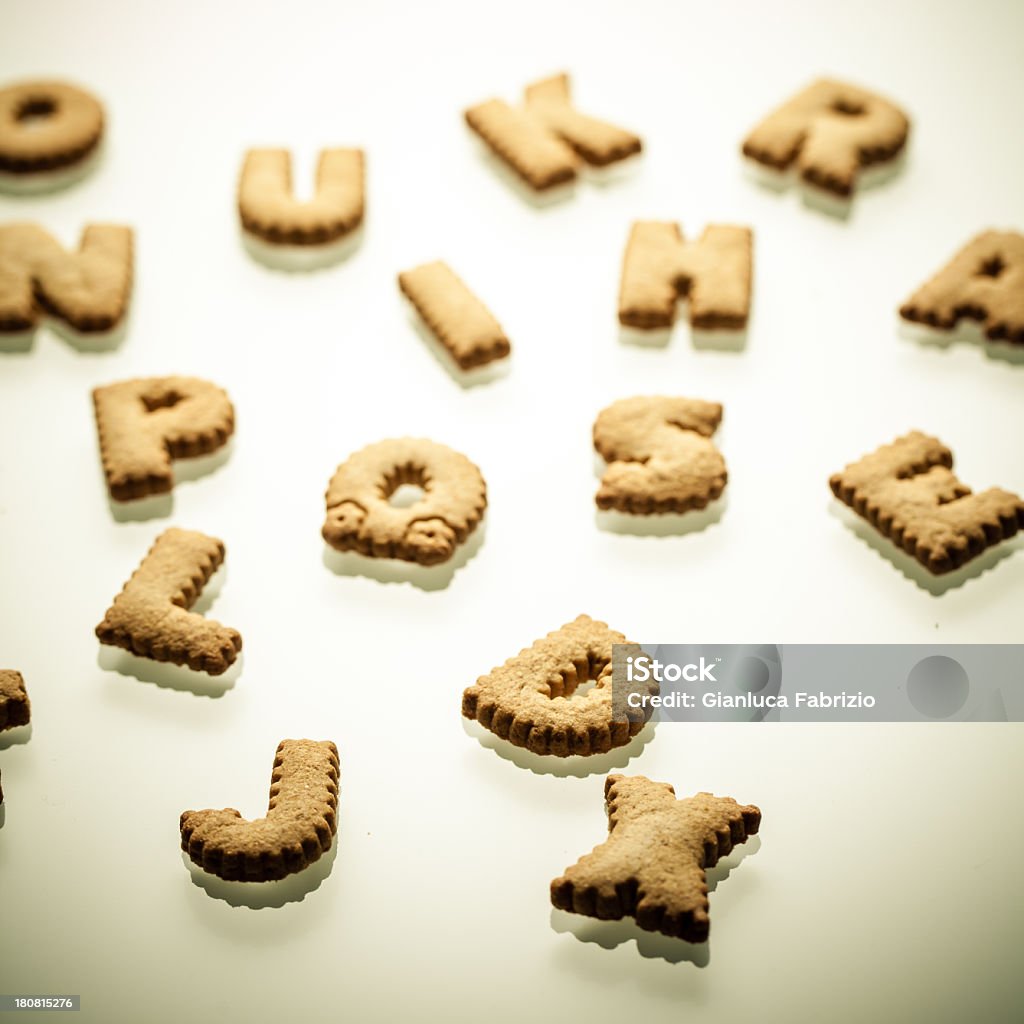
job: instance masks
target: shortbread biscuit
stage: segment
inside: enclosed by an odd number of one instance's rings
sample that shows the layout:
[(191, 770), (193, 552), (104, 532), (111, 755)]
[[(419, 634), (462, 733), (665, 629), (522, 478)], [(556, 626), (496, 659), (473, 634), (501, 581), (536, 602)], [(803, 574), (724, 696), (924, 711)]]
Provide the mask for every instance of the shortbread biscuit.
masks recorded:
[(540, 192), (576, 179), (579, 157), (591, 165), (602, 167), (638, 153), (642, 147), (641, 140), (630, 132), (579, 113), (571, 104), (569, 76), (560, 74), (527, 86), (525, 109), (514, 108), (501, 100), (493, 99), (472, 107), (465, 112), (465, 118), (470, 127), (530, 188)]
[[(31, 707), (22, 675), (18, 671), (0, 669), (0, 732), (29, 724)], [(0, 806), (4, 800), (2, 785), (0, 785)]]
[(707, 941), (710, 928), (709, 907), (706, 871), (759, 830), (762, 812), (754, 805), (740, 805), (733, 799), (704, 792), (677, 801), (672, 785), (654, 782), (643, 776), (608, 775), (605, 785), (609, 838), (550, 883), (551, 903), (558, 909), (610, 921), (632, 916), (641, 928), (696, 943)]
[(84, 230), (78, 252), (68, 252), (44, 229), (33, 223), (0, 224), (0, 335), (21, 333), (35, 328), (44, 313), (86, 335), (112, 331), (120, 325), (127, 312), (133, 277), (133, 233), (129, 227), (105, 224), (88, 225)]
[(910, 124), (906, 115), (890, 101), (863, 88), (829, 79), (821, 79), (809, 85), (761, 121), (745, 139), (741, 150), (745, 156), (771, 169), (782, 171), (795, 167), (800, 178), (807, 183), (844, 199), (853, 195), (859, 174), (869, 166), (891, 161), (901, 153), (907, 141)]
[(1024, 235), (1019, 232), (988, 230), (975, 237), (940, 271), (919, 289), (904, 303), (899, 312), (903, 319), (951, 332), (961, 319), (980, 321), (989, 340), (1024, 344)]
[(748, 227), (710, 224), (697, 242), (684, 242), (678, 223), (640, 220), (633, 225), (624, 255), (619, 298), (619, 322), (626, 326), (643, 329), (669, 328), (674, 322), (677, 302), (680, 298), (688, 298), (691, 326), (703, 330), (739, 330), (747, 325), (751, 301), (753, 253), (753, 234)]
[(83, 89), (65, 82), (46, 80), (20, 82), (0, 89), (0, 172), (21, 178), (71, 168), (85, 161), (99, 145), (104, 129), (104, 109), (95, 97)]
[(307, 868), (331, 848), (336, 831), (340, 772), (338, 752), (333, 741), (283, 740), (278, 746), (273, 767), (268, 813), (263, 819), (247, 820), (235, 809), (186, 811), (180, 817), (181, 846), (195, 865), (227, 881), (265, 882), (280, 879)]
[(315, 194), (311, 200), (302, 201), (296, 199), (292, 189), (290, 152), (285, 149), (252, 149), (246, 153), (238, 188), (238, 206), (243, 230), (265, 242), (276, 245), (303, 246), (320, 246), (332, 243), (351, 233), (361, 225), (364, 217), (364, 155), (362, 150), (339, 148), (321, 151), (317, 169)]
[[(325, 496), (327, 512), (321, 535), (327, 543), (339, 551), (355, 551), (371, 557), (399, 559), (428, 566), (447, 561), (480, 523), (487, 503), (486, 484), (478, 468), (466, 456), (439, 443), (424, 439), (402, 438), (381, 441), (361, 449), (340, 465), (332, 478)], [(395, 507), (388, 500), (402, 484), (415, 484), (425, 491), (421, 499), (408, 507)]]
[(549, 131), (539, 120), (522, 110), (513, 107), (499, 99), (491, 99), (466, 110), (465, 119), (470, 128), (533, 190), (541, 192), (575, 180), (578, 161), (572, 149)]
[(511, 346), (500, 325), (487, 308), (445, 263), (436, 261), (399, 274), (398, 279), (401, 290), (414, 306), (438, 341), (442, 344), (462, 370), (472, 370), (510, 355)]
[(101, 643), (122, 648), (134, 654), (161, 662), (169, 662), (214, 676), (224, 673), (236, 659), (242, 647), (242, 638), (237, 631), (189, 610), (199, 597), (206, 583), (224, 560), (225, 548), (220, 540), (195, 531), (171, 528), (160, 535), (94, 631)]
[(525, 93), (526, 108), (552, 132), (566, 142), (586, 163), (601, 168), (642, 152), (642, 140), (630, 131), (580, 113), (572, 105), (570, 78), (566, 73), (560, 73), (527, 86)]
[(952, 473), (953, 453), (933, 437), (914, 431), (856, 461), (829, 479), (833, 494), (936, 575), (954, 570), (1024, 527), (1024, 501), (1017, 495), (995, 487), (975, 495)]
[[(584, 614), (541, 639), (465, 689), (462, 699), (462, 715), (513, 744), (538, 754), (560, 756), (601, 754), (625, 745), (642, 729), (651, 713), (646, 705), (633, 710), (623, 700), (613, 716), (612, 665), (613, 644), (629, 643), (623, 635)], [(637, 689), (643, 693), (657, 693), (657, 682)], [(586, 693), (576, 693), (578, 687), (592, 680), (594, 684)]]
[(617, 401), (599, 413), (593, 428), (594, 447), (608, 465), (595, 498), (598, 507), (638, 515), (685, 512), (703, 508), (722, 494), (727, 481), (727, 471), (723, 457), (710, 439), (721, 422), (723, 409), (720, 404), (694, 399), (660, 396), (642, 396)]
[(234, 409), (225, 391), (210, 382), (192, 377), (171, 376), (127, 380), (97, 388), (92, 392), (102, 461), (110, 496), (117, 501), (126, 501), (171, 491), (174, 483), (172, 460), (210, 454), (225, 445), (235, 429)]
[(0, 732), (29, 724), (30, 720), (31, 708), (24, 681), (20, 671), (0, 669)]

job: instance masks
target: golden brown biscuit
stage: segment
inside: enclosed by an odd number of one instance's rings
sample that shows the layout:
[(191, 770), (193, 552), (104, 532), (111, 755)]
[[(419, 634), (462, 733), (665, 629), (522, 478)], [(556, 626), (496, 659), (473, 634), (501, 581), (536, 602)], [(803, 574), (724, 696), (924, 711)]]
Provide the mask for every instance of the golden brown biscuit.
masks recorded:
[(13, 670), (0, 669), (0, 732), (29, 724), (31, 713), (31, 706), (21, 672)]
[(44, 312), (82, 333), (108, 332), (118, 327), (126, 315), (133, 277), (133, 233), (129, 227), (100, 224), (86, 226), (78, 252), (68, 252), (45, 230), (33, 223), (0, 224), (0, 335), (20, 333), (33, 329)]
[(225, 548), (221, 541), (198, 532), (171, 527), (160, 535), (94, 631), (101, 643), (122, 648), (134, 654), (160, 662), (169, 662), (214, 676), (224, 673), (236, 659), (242, 647), (242, 638), (237, 631), (189, 610), (196, 601), (206, 583), (224, 560)]
[(858, 460), (830, 478), (830, 488), (837, 497), (936, 575), (954, 570), (1024, 527), (1024, 500), (1012, 493), (995, 487), (975, 495), (952, 474), (953, 453), (933, 437), (914, 431)]
[(511, 346), (501, 327), (487, 308), (445, 263), (436, 261), (399, 274), (398, 279), (401, 290), (414, 306), (438, 341), (442, 344), (462, 370), (472, 370), (510, 355)]
[(134, 500), (149, 495), (171, 492), (174, 480), (172, 460), (208, 454), (222, 447), (234, 431), (234, 408), (226, 393), (216, 385), (198, 378), (173, 376), (127, 380), (94, 389), (93, 397), (101, 457), (110, 495), (116, 501)]
[(982, 322), (986, 338), (1024, 345), (1024, 235), (1018, 232), (989, 230), (978, 235), (962, 248), (948, 264), (913, 294), (900, 309), (902, 319), (951, 332), (962, 318)]
[(572, 147), (585, 162), (593, 166), (603, 167), (642, 152), (641, 139), (630, 131), (580, 113), (572, 106), (570, 79), (566, 73), (560, 73), (527, 86), (525, 96), (527, 110), (542, 121), (548, 128)]
[(709, 907), (706, 871), (760, 829), (761, 813), (757, 806), (738, 804), (732, 797), (717, 797), (705, 792), (677, 801), (672, 785), (654, 782), (642, 776), (609, 775), (604, 785), (608, 815), (609, 838), (550, 883), (551, 902), (556, 908), (605, 920), (617, 920), (630, 915), (641, 928), (696, 943), (707, 941), (710, 928)]
[(337, 812), (340, 777), (338, 751), (333, 741), (283, 740), (277, 748), (273, 769), (268, 813), (264, 818), (247, 821), (235, 809), (186, 811), (180, 817), (181, 846), (193, 862), (208, 872), (228, 881), (262, 882), (280, 879), (305, 869), (330, 849), (337, 830)]
[(0, 171), (21, 177), (71, 167), (84, 161), (97, 147), (102, 137), (104, 125), (103, 109), (95, 97), (83, 89), (65, 82), (46, 80), (18, 82), (0, 89)]
[[(617, 703), (613, 717), (612, 666), (613, 645), (628, 643), (624, 635), (583, 614), (540, 640), (464, 689), (461, 714), (513, 744), (537, 754), (560, 756), (601, 754), (625, 745), (642, 729), (651, 713), (646, 705), (636, 710)], [(591, 681), (595, 684), (584, 693), (576, 693), (579, 686)], [(657, 692), (657, 682), (639, 692)]]
[(247, 152), (241, 173), (238, 190), (238, 207), (243, 229), (265, 242), (278, 245), (317, 246), (332, 243), (354, 231), (364, 219), (364, 155), (362, 150), (338, 148), (321, 151), (317, 170), (315, 194), (311, 200), (297, 201), (292, 190), (290, 153), (285, 149), (252, 149)]
[(772, 169), (784, 171), (795, 165), (800, 178), (806, 182), (842, 198), (852, 196), (859, 173), (869, 166), (892, 160), (904, 149), (909, 133), (909, 119), (896, 105), (877, 94), (850, 84), (828, 79), (821, 79), (812, 83), (778, 108), (756, 126), (743, 143), (742, 150), (745, 156)]
[[(486, 485), (478, 468), (460, 452), (426, 439), (401, 438), (377, 442), (355, 453), (337, 468), (326, 493), (327, 515), (321, 532), (326, 543), (340, 551), (355, 551), (371, 557), (400, 559), (429, 566), (447, 561), (480, 523), (487, 503)], [(402, 484), (415, 484), (424, 490), (422, 498), (408, 507), (395, 507), (388, 500)]]
[(498, 99), (492, 99), (466, 110), (465, 119), (470, 128), (532, 189), (541, 192), (576, 179), (577, 158), (571, 148), (547, 130), (540, 121)]
[(599, 413), (593, 429), (594, 447), (608, 465), (595, 498), (598, 507), (638, 515), (685, 512), (703, 508), (722, 494), (727, 481), (727, 471), (723, 457), (710, 439), (721, 422), (723, 408), (720, 404), (694, 399), (660, 396), (642, 396), (617, 401)]
[(532, 84), (525, 91), (526, 107), (517, 109), (498, 99), (492, 99), (468, 109), (464, 116), (471, 129), (533, 190), (541, 192), (576, 179), (579, 156), (590, 165), (601, 167), (620, 161), (641, 151), (643, 143), (633, 133), (579, 113), (571, 104), (569, 75), (559, 74)]
[(697, 242), (685, 242), (678, 224), (671, 222), (641, 221), (633, 225), (624, 255), (619, 298), (619, 322), (626, 326), (643, 329), (669, 328), (674, 322), (678, 298), (688, 298), (690, 321), (694, 328), (712, 330), (737, 330), (747, 326), (751, 300), (753, 251), (753, 237), (750, 228), (727, 225), (709, 225)]

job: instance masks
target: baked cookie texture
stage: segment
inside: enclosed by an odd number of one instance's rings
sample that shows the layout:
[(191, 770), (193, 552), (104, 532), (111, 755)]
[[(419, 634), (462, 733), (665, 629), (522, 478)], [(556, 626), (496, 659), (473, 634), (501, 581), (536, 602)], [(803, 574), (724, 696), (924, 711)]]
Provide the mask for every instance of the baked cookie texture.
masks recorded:
[(849, 198), (855, 190), (858, 176), (867, 167), (893, 160), (903, 151), (909, 135), (910, 125), (908, 117), (898, 106), (878, 94), (848, 83), (822, 78), (810, 84), (763, 119), (744, 140), (741, 150), (745, 156), (771, 169), (785, 171), (794, 167), (803, 181), (841, 198)]
[(1024, 234), (1013, 231), (988, 230), (979, 234), (964, 246), (945, 267), (913, 293), (899, 310), (902, 319), (951, 332), (962, 318), (980, 322), (988, 339), (1024, 345)]
[(556, 908), (605, 920), (617, 920), (630, 915), (641, 928), (696, 943), (707, 941), (710, 926), (706, 871), (759, 830), (762, 814), (757, 806), (738, 804), (732, 797), (717, 797), (705, 792), (677, 801), (673, 786), (637, 776), (610, 775), (605, 782), (605, 797), (609, 819), (609, 838), (550, 883), (551, 902)]
[[(612, 665), (613, 644), (628, 643), (624, 635), (585, 615), (547, 635), (465, 689), (462, 699), (462, 716), (478, 722), (499, 737), (537, 754), (563, 757), (596, 755), (626, 745), (643, 727), (650, 716), (649, 709), (616, 708), (613, 716)], [(657, 682), (637, 689), (643, 692), (657, 693)], [(585, 693), (576, 693), (579, 686), (593, 680), (594, 685)]]
[(16, 728), (29, 724), (31, 715), (31, 706), (22, 674), (16, 670), (0, 669), (0, 731)]
[(470, 128), (532, 189), (541, 192), (576, 179), (580, 159), (596, 167), (604, 167), (640, 152), (643, 145), (639, 137), (626, 130), (580, 113), (572, 106), (569, 75), (559, 74), (529, 85), (525, 91), (525, 107), (515, 108), (499, 99), (492, 99), (467, 109), (465, 118)]
[(174, 527), (161, 534), (108, 610), (95, 631), (100, 643), (122, 648), (137, 655), (161, 662), (169, 662), (214, 676), (223, 674), (237, 658), (242, 646), (242, 638), (237, 631), (189, 610), (198, 598), (207, 582), (224, 560), (226, 548), (220, 540), (200, 533)]
[(833, 494), (916, 559), (931, 573), (938, 575), (957, 569), (989, 548), (1017, 533), (1024, 524), (1024, 501), (1017, 495), (997, 487), (975, 494), (952, 473), (953, 453), (934, 437), (914, 431), (852, 463), (829, 479)]
[(17, 175), (28, 175), (71, 167), (82, 162), (97, 148), (104, 132), (104, 111), (98, 100), (86, 90), (66, 82), (51, 80), (35, 80), (15, 83), (0, 89), (0, 171)]
[[(361, 449), (340, 465), (331, 480), (325, 496), (327, 512), (321, 535), (330, 546), (342, 552), (354, 551), (370, 557), (399, 559), (431, 567), (449, 560), (480, 523), (487, 504), (486, 484), (480, 471), (465, 455), (428, 439), (401, 438), (381, 441)], [(421, 499), (407, 507), (392, 506), (388, 499), (403, 484), (415, 484), (425, 491)]]
[(728, 225), (709, 225), (696, 242), (685, 242), (677, 222), (639, 221), (632, 226), (623, 261), (619, 298), (619, 322), (626, 326), (642, 329), (658, 329), (672, 326), (675, 320), (677, 300), (688, 298), (690, 322), (694, 328), (709, 330), (738, 330), (747, 326), (751, 302), (753, 263), (753, 233), (748, 227)]
[[(13, 670), (0, 669), (0, 732), (29, 724), (31, 713), (31, 707), (21, 672)], [(0, 806), (4, 799), (2, 784), (0, 784)]]
[(235, 809), (186, 811), (180, 817), (181, 846), (196, 866), (225, 880), (259, 882), (277, 880), (307, 868), (331, 848), (337, 829), (337, 812), (340, 776), (338, 751), (333, 741), (283, 740), (277, 748), (272, 775), (268, 813), (264, 818), (248, 821)]
[(336, 148), (321, 151), (317, 167), (315, 196), (307, 201), (296, 200), (292, 189), (290, 152), (285, 149), (251, 149), (246, 154), (238, 185), (238, 208), (243, 230), (268, 243), (295, 246), (314, 246), (330, 244), (355, 231), (363, 222), (365, 209), (364, 154), (360, 149)]
[(235, 420), (234, 408), (226, 392), (215, 384), (195, 377), (169, 376), (132, 379), (96, 388), (92, 393), (101, 458), (110, 496), (117, 501), (127, 501), (172, 491), (174, 479), (172, 460), (209, 454), (224, 446), (234, 432)]
[(130, 227), (107, 224), (92, 224), (84, 228), (78, 252), (68, 252), (46, 231), (35, 223), (0, 224), (0, 334), (21, 333), (35, 328), (43, 314), (50, 315), (82, 334), (108, 332), (118, 327), (126, 315), (131, 292), (133, 275), (133, 233)]
[(600, 412), (593, 427), (593, 446), (608, 465), (594, 499), (598, 507), (638, 515), (685, 512), (705, 507), (723, 493), (728, 478), (724, 458), (710, 439), (721, 422), (723, 410), (721, 404), (695, 399), (661, 396), (640, 396), (617, 401)]
[(583, 114), (576, 110), (572, 103), (570, 78), (568, 74), (560, 73), (526, 86), (525, 95), (526, 109), (556, 135), (563, 140), (589, 165), (602, 168), (642, 152), (642, 141), (637, 135), (625, 129)]
[(500, 325), (488, 309), (444, 262), (435, 261), (398, 274), (399, 287), (416, 309), (433, 334), (462, 370), (471, 370), (508, 356), (511, 350), (510, 343)]

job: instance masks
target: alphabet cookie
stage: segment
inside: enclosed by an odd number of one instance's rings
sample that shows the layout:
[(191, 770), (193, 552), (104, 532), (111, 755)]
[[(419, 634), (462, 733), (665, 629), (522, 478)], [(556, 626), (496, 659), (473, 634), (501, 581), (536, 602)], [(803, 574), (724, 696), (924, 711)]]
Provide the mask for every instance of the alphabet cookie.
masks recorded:
[(133, 276), (133, 233), (129, 227), (96, 223), (85, 227), (78, 252), (68, 252), (44, 229), (33, 223), (0, 224), (0, 338), (34, 330), (43, 314), (55, 319), (60, 326), (95, 339), (112, 334), (122, 324), (128, 308)]
[(987, 339), (1024, 345), (1024, 235), (1018, 232), (989, 230), (978, 235), (962, 248), (950, 262), (911, 296), (900, 309), (900, 315), (904, 320), (951, 333), (961, 319), (980, 321)]
[(722, 494), (727, 481), (727, 471), (723, 457), (710, 439), (722, 420), (722, 405), (695, 399), (659, 396), (621, 399), (599, 413), (593, 429), (594, 447), (608, 465), (595, 498), (598, 507), (638, 515), (685, 512), (703, 508)]
[(214, 676), (223, 674), (236, 659), (242, 647), (242, 638), (237, 631), (189, 610), (224, 559), (226, 549), (221, 541), (198, 532), (171, 528), (160, 535), (94, 631), (102, 644), (119, 647), (140, 656), (160, 662), (169, 662)]
[[(325, 541), (338, 551), (355, 551), (374, 558), (394, 558), (430, 567), (447, 561), (480, 523), (487, 503), (485, 482), (479, 470), (466, 456), (439, 443), (424, 439), (402, 438), (376, 442), (357, 452), (339, 466), (326, 491), (327, 515), (321, 532)], [(422, 487), (423, 497), (407, 507), (394, 506), (388, 501), (403, 483)]]
[(21, 81), (0, 89), (0, 191), (27, 192), (59, 188), (76, 180), (88, 171), (103, 136), (104, 115), (102, 106), (90, 92), (69, 83), (49, 80)]
[(593, 167), (605, 167), (639, 153), (642, 148), (642, 141), (629, 131), (579, 113), (572, 105), (569, 75), (559, 74), (532, 84), (525, 91), (525, 109), (517, 109), (498, 99), (492, 99), (468, 109), (464, 114), (468, 125), (509, 168), (532, 190), (542, 192), (575, 179), (580, 158)]
[(227, 881), (265, 882), (280, 879), (305, 869), (330, 849), (336, 832), (340, 772), (338, 752), (333, 741), (283, 740), (277, 748), (272, 775), (268, 813), (264, 818), (246, 821), (236, 809), (185, 811), (180, 818), (181, 846), (196, 866)]
[(29, 724), (30, 720), (31, 707), (23, 678), (20, 672), (14, 670), (0, 669), (0, 731), (16, 728)]
[(285, 149), (252, 149), (246, 154), (238, 186), (238, 206), (244, 238), (250, 253), (266, 262), (288, 269), (310, 268), (327, 264), (347, 254), (349, 241), (363, 222), (365, 207), (363, 150), (336, 148), (321, 151), (317, 168), (315, 195), (307, 201), (296, 200), (292, 187), (290, 153)]
[(833, 494), (916, 559), (933, 575), (951, 572), (1024, 527), (1024, 502), (1015, 494), (994, 487), (976, 495), (952, 473), (953, 453), (935, 438), (915, 430), (851, 464), (829, 479)]
[(742, 146), (743, 156), (772, 171), (784, 172), (794, 169), (801, 181), (842, 199), (851, 198), (864, 170), (890, 163), (903, 152), (908, 138), (910, 123), (903, 111), (889, 100), (860, 87), (830, 79), (820, 79), (809, 85), (762, 120), (745, 139)]
[[(462, 715), (513, 744), (538, 754), (562, 757), (597, 755), (625, 745), (644, 727), (651, 711), (644, 705), (635, 710), (623, 702), (613, 718), (612, 667), (612, 645), (628, 643), (624, 635), (583, 614), (576, 619), (541, 639), (465, 689), (462, 699)], [(579, 686), (592, 681), (594, 685), (584, 693), (577, 693)], [(641, 687), (641, 692), (658, 692), (654, 682), (649, 691)]]
[(750, 228), (730, 225), (709, 225), (697, 242), (685, 242), (678, 224), (673, 222), (641, 221), (633, 225), (624, 255), (619, 298), (619, 320), (622, 325), (645, 330), (668, 328), (674, 324), (677, 300), (688, 298), (690, 321), (693, 328), (705, 330), (740, 330), (747, 326), (751, 302), (753, 237)]
[(759, 830), (762, 812), (754, 805), (740, 805), (732, 797), (717, 797), (705, 792), (677, 801), (673, 787), (638, 776), (609, 775), (605, 783), (609, 838), (550, 883), (551, 902), (556, 908), (605, 920), (618, 920), (630, 915), (641, 928), (693, 943), (706, 942), (710, 928), (709, 905), (706, 871)]
[[(27, 725), (30, 721), (31, 706), (26, 690), (24, 680), (19, 671), (0, 669), (0, 732)], [(0, 805), (3, 805), (3, 790), (0, 784)]]
[(400, 289), (413, 305), (438, 341), (442, 344), (461, 370), (467, 371), (479, 368), (509, 355), (511, 346), (501, 327), (487, 308), (445, 263), (436, 261), (399, 274), (398, 278)]
[(128, 380), (96, 388), (92, 393), (102, 462), (110, 495), (115, 501), (127, 501), (172, 491), (174, 479), (172, 461), (209, 454), (224, 446), (234, 432), (234, 409), (225, 391), (210, 382), (192, 377), (171, 376)]

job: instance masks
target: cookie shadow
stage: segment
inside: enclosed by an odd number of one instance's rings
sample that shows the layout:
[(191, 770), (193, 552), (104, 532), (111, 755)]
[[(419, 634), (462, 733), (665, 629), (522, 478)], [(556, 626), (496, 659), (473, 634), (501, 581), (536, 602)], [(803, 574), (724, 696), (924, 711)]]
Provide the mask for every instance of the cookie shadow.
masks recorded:
[(31, 329), (26, 331), (10, 332), (0, 332), (0, 354), (22, 354), (30, 352), (33, 346), (36, 329)]
[(295, 245), (271, 243), (240, 228), (239, 232), (243, 248), (254, 261), (271, 270), (289, 273), (305, 273), (328, 269), (348, 260), (361, 246), (365, 237), (365, 221), (349, 233), (330, 243), (315, 245)]
[(809, 184), (799, 178), (794, 167), (783, 171), (767, 167), (747, 157), (742, 157), (743, 176), (766, 190), (780, 194), (793, 189), (797, 191), (804, 206), (825, 214), (839, 221), (847, 221), (851, 215), (856, 197), (859, 193), (871, 190), (889, 182), (903, 173), (907, 163), (907, 149), (905, 146), (895, 157), (867, 167), (858, 174), (855, 180), (853, 194), (845, 198)]
[(108, 331), (98, 332), (80, 332), (63, 321), (52, 317), (45, 317), (42, 323), (79, 353), (89, 355), (109, 353), (115, 351), (121, 347), (128, 332), (130, 311), (127, 311), (117, 326)]
[(13, 746), (27, 744), (30, 740), (32, 735), (33, 725), (31, 721), (24, 725), (0, 731), (0, 750), (6, 750)]
[(703, 509), (682, 513), (666, 513), (643, 515), (626, 513), (616, 510), (595, 509), (595, 522), (600, 531), (620, 535), (660, 537), (679, 536), (700, 532), (719, 522), (723, 516), (727, 506), (727, 498), (724, 494), (719, 498), (711, 502)]
[(581, 161), (578, 174), (583, 180), (600, 188), (612, 186), (631, 180), (638, 176), (641, 171), (644, 160), (643, 151), (604, 166), (589, 165), (586, 161)]
[(6, 803), (0, 802), (0, 829), (3, 829), (6, 819)]
[(987, 358), (1013, 365), (1024, 365), (1024, 345), (987, 339), (981, 321), (962, 318), (954, 329), (944, 330), (905, 320), (899, 317), (897, 332), (902, 339), (936, 351), (948, 352), (958, 344), (974, 345), (980, 348)]
[(48, 171), (24, 173), (0, 172), (0, 192), (9, 197), (40, 197), (56, 193), (76, 184), (93, 174), (104, 160), (106, 147), (102, 139), (85, 157), (68, 167)]
[[(174, 511), (174, 489), (180, 484), (197, 481), (216, 472), (229, 461), (234, 451), (234, 440), (232, 436), (225, 445), (206, 455), (176, 459), (172, 463), (173, 482), (171, 491), (165, 494), (152, 495), (138, 499), (125, 501), (114, 500), (107, 492), (107, 502), (112, 518), (117, 522), (136, 522), (169, 517)], [(106, 490), (105, 477), (103, 486)]]
[(193, 862), (185, 851), (181, 851), (182, 860), (189, 872), (192, 884), (206, 892), (211, 898), (220, 900), (235, 908), (245, 908), (253, 910), (282, 908), (288, 904), (302, 902), (306, 896), (317, 890), (330, 875), (337, 855), (338, 839), (335, 835), (329, 850), (310, 866), (281, 880), (262, 882), (225, 881), (217, 876), (207, 872)]
[(940, 575), (933, 575), (919, 562), (842, 503), (835, 501), (829, 505), (829, 512), (858, 537), (920, 588), (937, 597), (960, 586), (992, 569), (1001, 561), (1024, 546), (1024, 534), (1020, 533), (989, 548), (957, 570)]
[(35, 326), (25, 331), (6, 333), (0, 333), (0, 354), (23, 354), (31, 351), (37, 334), (41, 331), (47, 329), (79, 353), (89, 355), (109, 353), (118, 350), (125, 339), (128, 329), (128, 313), (118, 325), (110, 331), (84, 332), (78, 331), (60, 319), (44, 315)]
[(479, 161), (511, 191), (525, 203), (536, 209), (542, 210), (563, 204), (576, 195), (577, 179), (542, 190), (536, 190), (527, 185), (507, 164), (493, 153), (472, 130), (467, 128), (472, 145)]
[(337, 576), (360, 576), (372, 579), (384, 584), (396, 584), (407, 583), (427, 592), (443, 590), (449, 586), (454, 575), (468, 563), (478, 552), (483, 543), (486, 530), (486, 515), (463, 544), (459, 545), (451, 558), (446, 562), (436, 566), (425, 566), (399, 559), (370, 557), (357, 552), (340, 552), (324, 542), (322, 560), (325, 567)]
[[(710, 942), (692, 943), (640, 928), (631, 917), (615, 921), (602, 921), (589, 917), (568, 912), (552, 907), (550, 918), (551, 929), (560, 934), (570, 934), (580, 942), (595, 944), (608, 951), (630, 941), (635, 942), (640, 956), (649, 959), (661, 959), (673, 964), (689, 962), (702, 969), (710, 964)], [(755, 854), (760, 848), (760, 838), (755, 835), (739, 846), (706, 873), (709, 894), (715, 890), (744, 859)]]
[(437, 339), (410, 302), (402, 296), (412, 326), (424, 345), (455, 383), (467, 390), (480, 385), (491, 383), (508, 375), (511, 368), (511, 356), (502, 357), (470, 370), (463, 370), (455, 361), (451, 355)]
[(618, 339), (620, 344), (635, 347), (659, 349), (666, 348), (671, 341), (676, 325), (688, 325), (691, 343), (694, 349), (701, 351), (713, 351), (727, 353), (740, 353), (746, 349), (749, 331), (748, 325), (737, 329), (713, 329), (694, 327), (690, 321), (689, 300), (684, 297), (677, 300), (672, 326), (646, 329), (618, 323)]
[(587, 756), (575, 755), (567, 757), (559, 757), (555, 755), (541, 755), (517, 746), (487, 730), (477, 722), (463, 717), (462, 726), (467, 735), (476, 740), (486, 749), (493, 750), (499, 757), (535, 774), (566, 778), (570, 777), (581, 778), (596, 774), (606, 774), (612, 770), (625, 767), (631, 759), (639, 756), (643, 749), (654, 737), (655, 724), (652, 720), (626, 745), (614, 749), (605, 754)]

